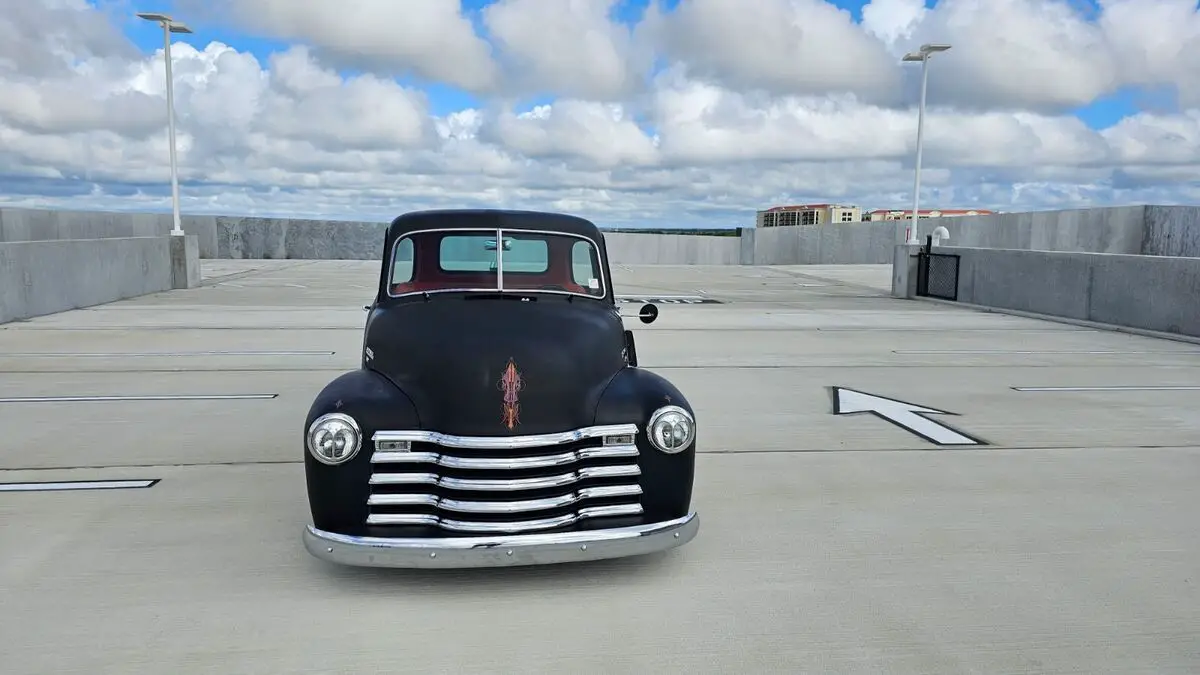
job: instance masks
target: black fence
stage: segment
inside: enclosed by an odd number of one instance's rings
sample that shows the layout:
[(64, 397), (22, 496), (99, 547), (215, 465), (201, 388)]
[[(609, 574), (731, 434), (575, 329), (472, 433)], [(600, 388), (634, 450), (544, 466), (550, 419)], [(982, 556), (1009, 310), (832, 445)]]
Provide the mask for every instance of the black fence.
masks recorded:
[(916, 295), (923, 297), (928, 297), (956, 301), (958, 294), (959, 268), (959, 255), (932, 253), (932, 240), (930, 236), (926, 245), (918, 252), (917, 281)]

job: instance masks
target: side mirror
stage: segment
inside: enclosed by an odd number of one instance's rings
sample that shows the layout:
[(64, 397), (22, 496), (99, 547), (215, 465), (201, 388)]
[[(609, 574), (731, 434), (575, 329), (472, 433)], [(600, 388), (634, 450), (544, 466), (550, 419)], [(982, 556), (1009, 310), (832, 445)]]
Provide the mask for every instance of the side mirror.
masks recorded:
[(369, 312), (371, 308), (371, 305), (364, 305), (363, 308), (364, 311), (368, 311)]
[(649, 324), (655, 321), (658, 317), (659, 311), (656, 305), (652, 304), (646, 304), (641, 307), (638, 317), (644, 324)]

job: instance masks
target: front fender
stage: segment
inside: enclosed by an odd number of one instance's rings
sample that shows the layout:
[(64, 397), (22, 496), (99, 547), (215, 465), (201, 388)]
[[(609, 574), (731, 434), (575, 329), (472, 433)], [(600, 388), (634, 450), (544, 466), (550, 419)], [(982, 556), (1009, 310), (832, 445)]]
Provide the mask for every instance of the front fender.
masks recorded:
[[(363, 531), (368, 511), (369, 480), (371, 475), (372, 436), (376, 431), (384, 429), (418, 429), (421, 425), (416, 408), (408, 395), (386, 378), (371, 370), (361, 369), (343, 374), (328, 384), (315, 398), (306, 417), (301, 432), (308, 496), (314, 527), (328, 531), (354, 535)], [(351, 416), (358, 423), (362, 436), (362, 447), (352, 459), (342, 465), (330, 466), (317, 461), (307, 449), (306, 436), (309, 427), (319, 416), (336, 411)]]
[(667, 405), (679, 406), (696, 417), (695, 411), (682, 393), (664, 377), (640, 368), (629, 367), (622, 370), (611, 380), (601, 396), (597, 406), (594, 424), (598, 425), (635, 423), (643, 430), (637, 436), (643, 509), (648, 522), (683, 517), (689, 513), (694, 477), (696, 446), (698, 441), (700, 421), (696, 419), (697, 435), (689, 447), (677, 454), (666, 454), (656, 449), (648, 440), (648, 426), (651, 415), (660, 408)]

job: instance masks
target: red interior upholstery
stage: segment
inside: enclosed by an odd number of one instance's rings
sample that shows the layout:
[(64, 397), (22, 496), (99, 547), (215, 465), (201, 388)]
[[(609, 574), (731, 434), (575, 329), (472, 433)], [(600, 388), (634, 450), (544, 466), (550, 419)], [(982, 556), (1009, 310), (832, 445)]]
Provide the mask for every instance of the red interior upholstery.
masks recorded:
[[(430, 280), (426, 279), (396, 284), (392, 286), (392, 294), (398, 294), (437, 290), (447, 288), (494, 288), (496, 279), (481, 280), (477, 283), (468, 283), (466, 278), (451, 280)], [(519, 279), (512, 276), (506, 276), (506, 288), (536, 290), (543, 286), (551, 285), (560, 287), (568, 291), (583, 294), (589, 294), (588, 289), (571, 281), (554, 280), (545, 274), (534, 276), (523, 276)]]
[[(440, 236), (425, 234), (413, 236), (414, 248), (414, 268), (412, 280), (392, 285), (391, 292), (397, 294), (453, 288), (495, 288), (495, 275), (441, 271), (439, 264), (439, 252)], [(543, 286), (557, 286), (572, 292), (588, 294), (589, 290), (574, 281), (572, 268), (570, 247), (573, 242), (559, 238), (549, 238), (548, 243), (549, 266), (542, 274), (510, 273), (505, 275), (505, 288), (536, 290)]]

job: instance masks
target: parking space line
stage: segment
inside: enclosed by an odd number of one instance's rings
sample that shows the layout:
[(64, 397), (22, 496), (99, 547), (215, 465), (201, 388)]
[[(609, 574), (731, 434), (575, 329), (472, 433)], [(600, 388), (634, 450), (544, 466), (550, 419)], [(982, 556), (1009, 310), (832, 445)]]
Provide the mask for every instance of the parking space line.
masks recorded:
[(73, 490), (128, 489), (148, 488), (157, 484), (162, 479), (149, 479), (145, 480), (116, 480), (82, 481), (30, 482), (0, 483), (0, 492), (60, 491)]
[(1003, 355), (1007, 354), (1022, 355), (1057, 354), (1070, 355), (1127, 355), (1162, 354), (1180, 354), (1191, 355), (1200, 354), (1200, 350), (1007, 350), (1003, 349), (987, 350), (968, 350), (893, 350), (894, 354), (913, 355), (952, 355), (956, 354)]
[(32, 403), (55, 402), (113, 402), (136, 401), (176, 401), (199, 400), (250, 400), (273, 399), (279, 395), (271, 392), (271, 394), (226, 394), (204, 395), (147, 395), (69, 396), (17, 397), (10, 397), (0, 398), (0, 403)]
[(1049, 387), (1010, 387), (1014, 390), (1026, 392), (1092, 392), (1115, 391), (1200, 391), (1200, 386), (1146, 385), (1130, 385), (1128, 386), (1071, 386)]
[(648, 294), (644, 295), (624, 295), (616, 297), (617, 302), (622, 303), (677, 304), (724, 304), (723, 302), (714, 298), (705, 296), (685, 295), (669, 295)]
[(200, 356), (326, 356), (333, 355), (337, 352), (322, 350), (217, 350), (213, 351), (141, 352), (0, 352), (0, 358), (13, 357), (52, 358), (65, 358), (84, 357), (88, 358), (145, 357), (177, 357)]

